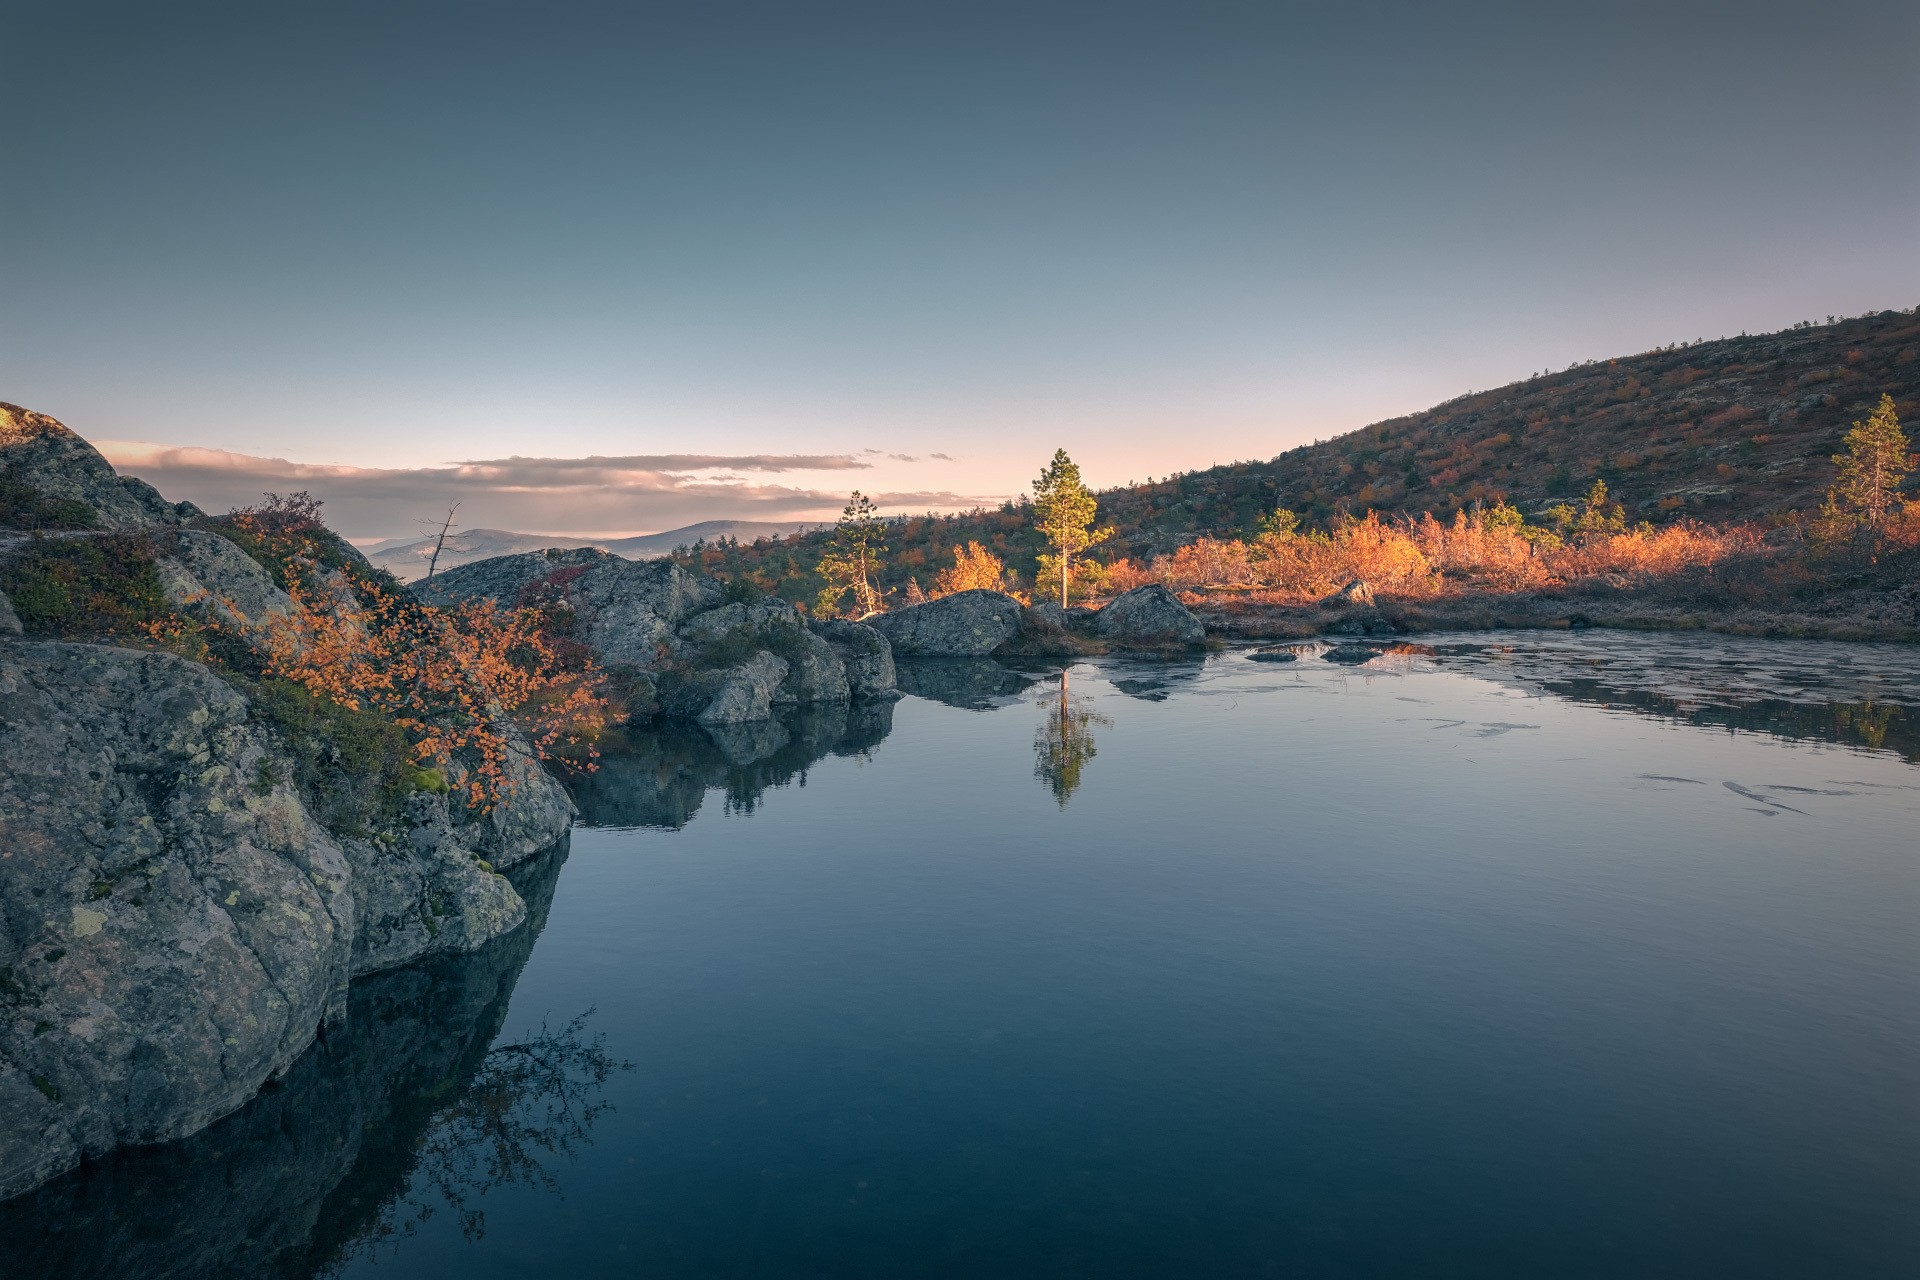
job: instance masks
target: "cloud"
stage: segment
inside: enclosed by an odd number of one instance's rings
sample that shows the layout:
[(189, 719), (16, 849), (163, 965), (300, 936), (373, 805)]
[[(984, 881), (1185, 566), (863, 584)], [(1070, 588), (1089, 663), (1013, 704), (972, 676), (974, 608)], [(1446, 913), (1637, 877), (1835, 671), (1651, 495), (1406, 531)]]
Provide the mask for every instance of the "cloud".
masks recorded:
[[(599, 456), (571, 459), (512, 456), (506, 459), (469, 461), (456, 464), (455, 469), (471, 469), (508, 474), (562, 478), (613, 473), (659, 473), (678, 474), (745, 471), (774, 472), (870, 469), (871, 464), (847, 455), (668, 455)], [(916, 460), (896, 453), (888, 456), (901, 461)]]
[[(419, 526), (458, 501), (460, 525), (546, 533), (611, 534), (659, 531), (713, 518), (791, 520), (834, 515), (847, 498), (844, 490), (747, 480), (742, 473), (839, 472), (871, 468), (851, 455), (645, 455), (574, 458), (515, 457), (467, 461), (441, 467), (384, 469), (294, 462), (212, 449), (100, 440), (99, 450), (123, 473), (140, 476), (172, 499), (186, 498), (213, 512), (257, 502), (262, 492), (308, 491), (325, 503), (328, 522), (344, 534), (361, 540), (415, 534)], [(884, 506), (920, 511), (966, 509), (998, 500), (943, 492), (909, 492), (877, 496)]]
[(927, 455), (931, 459), (951, 462), (956, 460), (951, 455), (941, 452), (938, 452)]

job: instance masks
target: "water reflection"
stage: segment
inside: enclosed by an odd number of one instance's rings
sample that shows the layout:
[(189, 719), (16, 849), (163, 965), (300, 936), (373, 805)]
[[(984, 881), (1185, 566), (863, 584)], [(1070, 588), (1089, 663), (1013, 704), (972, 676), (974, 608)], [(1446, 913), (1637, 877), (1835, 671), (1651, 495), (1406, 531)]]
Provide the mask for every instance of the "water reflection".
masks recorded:
[(1098, 753), (1092, 729), (1096, 726), (1111, 727), (1111, 718), (1091, 710), (1087, 700), (1071, 692), (1068, 670), (1059, 673), (1057, 689), (1044, 694), (1039, 698), (1044, 715), (1034, 741), (1036, 759), (1035, 774), (1052, 792), (1058, 804), (1064, 808), (1073, 793), (1081, 784), (1084, 768)]
[(1015, 670), (989, 658), (903, 658), (896, 660), (898, 686), (904, 693), (968, 710), (989, 710), (1017, 703), (1025, 691), (1040, 681), (1041, 676)]
[(1759, 732), (1785, 738), (1823, 741), (1872, 750), (1894, 750), (1910, 761), (1920, 762), (1920, 651), (1911, 646), (1782, 641), (1699, 635), (1633, 635), (1618, 632), (1567, 636), (1526, 634), (1499, 641), (1441, 642), (1433, 647), (1438, 665), (1570, 700), (1629, 710), (1699, 726)]
[(525, 925), (480, 951), (370, 977), (350, 988), (349, 1018), (241, 1111), (180, 1142), (120, 1152), (0, 1206), (0, 1239), (7, 1275), (89, 1278), (307, 1277), (328, 1274), (407, 1235), (444, 1206), (473, 1238), (485, 1231), (476, 1201), (494, 1188), (512, 1183), (558, 1190), (551, 1164), (572, 1154), (605, 1108), (597, 1095), (610, 1074), (620, 1068), (582, 1018), (493, 1049), (512, 991), (546, 919), (565, 846), (518, 868), (511, 877), (530, 908)]
[(664, 721), (606, 736), (595, 772), (566, 779), (584, 825), (593, 827), (681, 829), (700, 809), (709, 790), (723, 790), (727, 812), (753, 813), (766, 790), (793, 784), (804, 786), (810, 766), (828, 756), (865, 757), (892, 731), (893, 702), (809, 706), (769, 721), (707, 727), (676, 721)]

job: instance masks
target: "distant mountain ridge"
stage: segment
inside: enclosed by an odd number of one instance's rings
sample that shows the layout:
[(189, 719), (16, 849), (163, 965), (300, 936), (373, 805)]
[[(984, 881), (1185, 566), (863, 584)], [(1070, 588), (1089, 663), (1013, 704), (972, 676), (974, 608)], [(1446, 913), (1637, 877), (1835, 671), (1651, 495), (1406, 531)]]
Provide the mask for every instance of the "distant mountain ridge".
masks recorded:
[[(631, 559), (659, 558), (700, 543), (728, 539), (748, 543), (760, 538), (776, 538), (820, 528), (822, 521), (775, 522), (740, 520), (711, 520), (659, 533), (612, 539), (594, 539), (563, 535), (546, 535), (485, 528), (454, 530), (438, 561), (438, 570), (495, 557), (551, 548), (597, 547)], [(360, 549), (371, 562), (407, 582), (425, 577), (436, 539), (429, 536), (409, 539), (389, 539)]]

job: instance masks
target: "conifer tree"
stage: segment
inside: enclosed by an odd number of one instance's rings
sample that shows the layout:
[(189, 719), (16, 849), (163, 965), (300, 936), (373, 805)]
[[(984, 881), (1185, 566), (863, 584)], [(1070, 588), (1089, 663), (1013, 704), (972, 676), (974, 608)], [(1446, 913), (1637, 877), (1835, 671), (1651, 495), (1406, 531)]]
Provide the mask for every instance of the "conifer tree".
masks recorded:
[(852, 592), (859, 617), (880, 612), (879, 596), (873, 584), (879, 556), (888, 549), (882, 541), (886, 523), (878, 517), (876, 504), (858, 491), (854, 491), (836, 526), (833, 542), (817, 566), (817, 571), (830, 585), (820, 593), (820, 605), (831, 609), (846, 592)]
[(1081, 481), (1079, 469), (1062, 449), (1058, 449), (1048, 467), (1034, 483), (1034, 506), (1036, 526), (1055, 549), (1055, 555), (1041, 558), (1059, 569), (1062, 608), (1068, 604), (1068, 589), (1075, 557), (1110, 537), (1113, 531), (1110, 527), (1096, 530), (1091, 528), (1097, 512), (1097, 500)]
[(1844, 439), (1845, 452), (1831, 457), (1837, 468), (1836, 482), (1827, 496), (1828, 512), (1838, 514), (1877, 541), (1891, 516), (1899, 509), (1901, 487), (1916, 463), (1906, 434), (1900, 426), (1892, 396), (1883, 394), (1874, 412), (1863, 422), (1854, 422)]

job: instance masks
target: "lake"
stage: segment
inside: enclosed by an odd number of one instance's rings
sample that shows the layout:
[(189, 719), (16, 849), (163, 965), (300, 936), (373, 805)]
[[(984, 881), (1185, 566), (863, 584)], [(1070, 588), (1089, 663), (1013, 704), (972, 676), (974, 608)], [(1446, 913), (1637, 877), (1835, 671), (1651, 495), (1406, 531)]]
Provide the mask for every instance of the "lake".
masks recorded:
[(582, 816), (567, 846), (516, 872), (534, 912), (527, 926), (476, 955), (357, 983), (351, 1023), (247, 1109), (187, 1141), (111, 1159), (0, 1208), (0, 1274), (27, 1276), (681, 1277), (1550, 1276), (1874, 1277), (1913, 1274), (1920, 1222), (1920, 651), (1895, 647), (1582, 632), (1429, 637), (1345, 667), (1309, 644), (1289, 663), (1234, 650), (1176, 664), (1100, 659), (1018, 670), (988, 662), (903, 666), (904, 701), (709, 735), (692, 728), (632, 737), (576, 788)]

